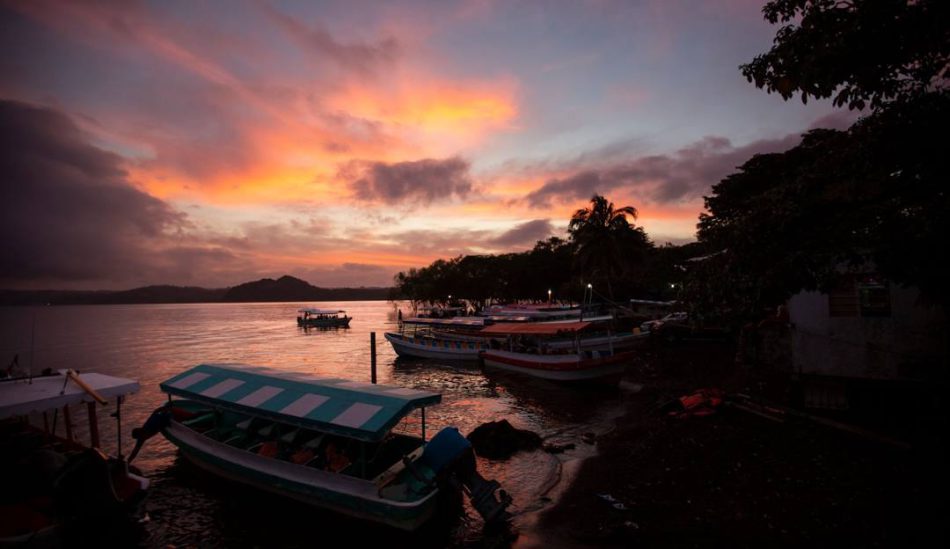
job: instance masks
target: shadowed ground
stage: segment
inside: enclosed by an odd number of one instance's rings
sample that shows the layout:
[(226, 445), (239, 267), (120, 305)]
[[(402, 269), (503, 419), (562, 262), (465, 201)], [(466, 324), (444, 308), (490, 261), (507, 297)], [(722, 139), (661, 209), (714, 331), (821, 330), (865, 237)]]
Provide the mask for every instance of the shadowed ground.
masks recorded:
[[(585, 462), (576, 480), (559, 503), (542, 517), (539, 530), (549, 545), (570, 546), (820, 546), (843, 543), (847, 547), (940, 545), (946, 538), (946, 454), (942, 447), (941, 418), (916, 418), (933, 426), (930, 430), (917, 428), (908, 450), (797, 419), (780, 423), (726, 407), (707, 417), (673, 418), (660, 411), (658, 405), (699, 388), (711, 386), (779, 399), (785, 386), (767, 382), (762, 376), (734, 365), (732, 349), (726, 346), (706, 345), (651, 351), (626, 377), (644, 384), (644, 390), (626, 400), (627, 413), (612, 432), (598, 440), (600, 455)], [(607, 501), (606, 493), (618, 502)]]

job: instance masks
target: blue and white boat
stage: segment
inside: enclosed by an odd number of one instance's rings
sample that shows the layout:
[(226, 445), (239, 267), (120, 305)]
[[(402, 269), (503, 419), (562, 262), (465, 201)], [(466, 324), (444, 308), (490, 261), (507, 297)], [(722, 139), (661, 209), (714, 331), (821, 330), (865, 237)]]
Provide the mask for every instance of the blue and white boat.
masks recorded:
[(387, 332), (383, 335), (391, 344), (398, 356), (449, 360), (478, 361), (480, 352), (489, 349), (488, 343), (484, 341), (469, 341), (422, 335), (410, 335), (393, 332)]
[[(487, 520), (504, 519), (510, 499), (502, 490), (500, 503), (494, 496), (499, 484), (481, 478), (474, 469), (475, 460), (469, 442), (453, 428), (444, 429), (426, 442), (425, 408), (441, 402), (441, 394), (408, 388), (310, 376), (239, 365), (202, 365), (196, 366), (162, 383), (161, 390), (169, 395), (169, 403), (160, 411), (168, 418), (162, 433), (190, 460), (202, 468), (226, 478), (289, 497), (322, 508), (408, 530), (417, 528), (434, 514), (442, 492), (450, 490), (443, 481), (453, 476), (468, 494)], [(421, 417), (420, 436), (393, 431), (397, 424), (418, 409)]]

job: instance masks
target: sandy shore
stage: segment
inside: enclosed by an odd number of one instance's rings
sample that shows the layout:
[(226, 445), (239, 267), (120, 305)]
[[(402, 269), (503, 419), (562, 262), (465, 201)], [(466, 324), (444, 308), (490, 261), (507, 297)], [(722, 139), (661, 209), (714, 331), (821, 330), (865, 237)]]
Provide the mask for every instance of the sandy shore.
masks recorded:
[(946, 455), (940, 434), (918, 436), (909, 448), (899, 448), (798, 419), (777, 423), (736, 409), (722, 408), (708, 417), (673, 418), (658, 409), (660, 404), (701, 387), (719, 387), (726, 390), (781, 398), (782, 387), (764, 383), (760, 374), (734, 365), (732, 349), (725, 345), (696, 344), (682, 347), (653, 350), (627, 375), (630, 381), (644, 384), (641, 391), (625, 400), (625, 415), (617, 421), (617, 428), (597, 441), (599, 455), (585, 461), (558, 503), (542, 515), (533, 535), (518, 545), (556, 547), (600, 546), (751, 547), (840, 545), (847, 547), (946, 546)]

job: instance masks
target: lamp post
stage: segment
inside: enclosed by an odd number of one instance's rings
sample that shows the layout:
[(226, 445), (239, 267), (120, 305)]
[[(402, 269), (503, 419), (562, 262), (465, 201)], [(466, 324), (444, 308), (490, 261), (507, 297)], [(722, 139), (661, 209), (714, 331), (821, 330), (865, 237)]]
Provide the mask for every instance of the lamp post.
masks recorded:
[(548, 305), (550, 305), (552, 301), (552, 290), (550, 289), (547, 290), (548, 298)]

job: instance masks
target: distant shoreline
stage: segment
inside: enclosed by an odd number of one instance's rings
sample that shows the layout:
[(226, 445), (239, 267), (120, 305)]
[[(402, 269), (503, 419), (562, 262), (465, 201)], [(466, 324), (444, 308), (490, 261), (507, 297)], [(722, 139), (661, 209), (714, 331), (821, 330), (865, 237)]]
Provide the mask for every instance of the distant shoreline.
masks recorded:
[(225, 303), (341, 301), (383, 301), (400, 298), (394, 288), (386, 287), (339, 288), (321, 288), (290, 276), (284, 276), (278, 279), (263, 279), (238, 285), (233, 287), (215, 289), (162, 285), (149, 286), (127, 290), (0, 290), (0, 306), (65, 305), (157, 304), (202, 303)]
[[(133, 301), (79, 301), (57, 302), (42, 302), (12, 301), (0, 297), (0, 307), (36, 307), (41, 306), (60, 307), (98, 305), (163, 305), (186, 304), (227, 304), (250, 303), (287, 303), (298, 302), (302, 304), (314, 302), (356, 302), (379, 301), (400, 301), (404, 298), (396, 298), (392, 299), (387, 297), (374, 298), (318, 299), (287, 299), (240, 301)], [(4, 294), (5, 290), (0, 290), (0, 294)]]

